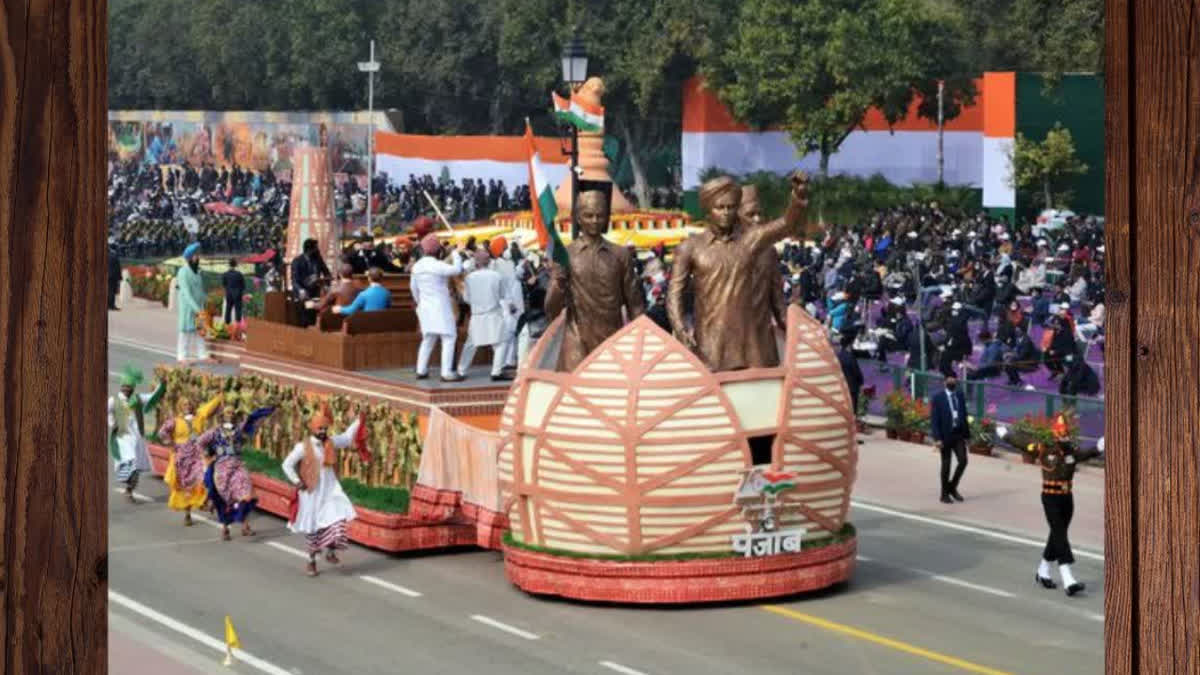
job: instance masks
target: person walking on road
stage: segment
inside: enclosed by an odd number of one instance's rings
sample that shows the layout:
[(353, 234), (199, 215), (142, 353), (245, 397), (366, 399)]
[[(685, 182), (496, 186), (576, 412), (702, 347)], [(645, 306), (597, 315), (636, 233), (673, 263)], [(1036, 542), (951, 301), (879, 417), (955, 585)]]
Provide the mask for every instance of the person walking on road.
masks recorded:
[(335, 551), (347, 549), (347, 524), (356, 518), (355, 508), (343, 491), (336, 473), (337, 450), (364, 441), (358, 436), (363, 424), (362, 414), (341, 434), (330, 436), (331, 416), (323, 411), (315, 414), (308, 423), (308, 437), (298, 443), (283, 462), (282, 468), (289, 481), (299, 488), (294, 507), (294, 512), (288, 526), (290, 531), (306, 535), (309, 560), (306, 569), (308, 576), (318, 576), (316, 559), (321, 550), (326, 550), (326, 561), (334, 565), (341, 563)]
[(156, 407), (166, 391), (166, 384), (160, 381), (151, 394), (135, 393), (143, 378), (141, 371), (127, 365), (123, 371), (119, 392), (108, 399), (107, 413), (108, 421), (108, 449), (114, 464), (117, 481), (124, 487), (127, 499), (132, 503), (136, 503), (133, 492), (137, 485), (140, 471), (150, 471), (151, 465), (147, 443), (144, 437), (145, 429), (145, 415)]
[(1075, 579), (1071, 569), (1074, 559), (1069, 540), (1068, 531), (1073, 515), (1074, 503), (1072, 491), (1074, 473), (1079, 463), (1103, 454), (1102, 447), (1080, 451), (1068, 438), (1068, 426), (1061, 414), (1053, 427), (1057, 442), (1037, 448), (1042, 474), (1042, 488), (1041, 499), (1049, 530), (1047, 541), (1034, 581), (1047, 589), (1057, 588), (1051, 576), (1053, 563), (1057, 563), (1066, 595), (1072, 597), (1086, 589), (1084, 584)]
[[(941, 494), (940, 501), (947, 504), (965, 501), (957, 489), (967, 465), (966, 441), (969, 435), (965, 397), (961, 391), (957, 391), (957, 378), (952, 374), (945, 378), (945, 389), (933, 396), (931, 403), (931, 430), (935, 443), (941, 454), (941, 465), (940, 472)], [(950, 472), (951, 454), (956, 458), (957, 464), (952, 479)]]

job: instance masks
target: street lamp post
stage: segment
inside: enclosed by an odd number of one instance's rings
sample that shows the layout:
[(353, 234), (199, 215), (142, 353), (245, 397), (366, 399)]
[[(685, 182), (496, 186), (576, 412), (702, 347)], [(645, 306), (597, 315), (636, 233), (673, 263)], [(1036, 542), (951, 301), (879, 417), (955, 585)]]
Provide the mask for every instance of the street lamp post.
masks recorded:
[(380, 70), (380, 63), (375, 60), (375, 42), (371, 39), (369, 61), (357, 63), (358, 71), (368, 73), (368, 103), (369, 125), (367, 169), (366, 226), (368, 233), (373, 233), (372, 226), (372, 201), (374, 124), (373, 107), (373, 75)]
[[(561, 59), (563, 79), (568, 84), (568, 101), (578, 86), (586, 80), (587, 74), (588, 57), (583, 43), (576, 34), (562, 52)], [(578, 191), (578, 130), (576, 126), (568, 123), (564, 132), (569, 133), (570, 145), (564, 152), (570, 159), (571, 199), (571, 211), (570, 216), (572, 240), (578, 237), (578, 227), (575, 220), (575, 208)]]

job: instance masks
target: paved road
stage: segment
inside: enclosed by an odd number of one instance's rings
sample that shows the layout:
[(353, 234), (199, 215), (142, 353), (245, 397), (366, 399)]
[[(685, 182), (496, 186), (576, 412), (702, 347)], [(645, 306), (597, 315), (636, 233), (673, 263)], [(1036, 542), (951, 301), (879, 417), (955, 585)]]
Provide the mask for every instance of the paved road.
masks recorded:
[[(861, 558), (853, 581), (837, 589), (773, 603), (663, 609), (637, 609), (535, 598), (516, 590), (505, 579), (499, 553), (474, 550), (393, 556), (355, 547), (344, 556), (344, 564), (314, 580), (303, 576), (302, 538), (289, 534), (280, 518), (257, 516), (258, 538), (220, 542), (210, 522), (184, 529), (179, 516), (165, 508), (166, 487), (157, 479), (147, 479), (138, 489), (149, 501), (133, 505), (114, 494), (110, 504), (110, 673), (226, 673), (220, 666), (224, 616), (231, 615), (246, 653), (231, 672), (318, 674), (353, 673), (775, 673), (1101, 672), (1103, 665), (1102, 562), (1081, 558), (1076, 574), (1093, 590), (1085, 597), (1071, 599), (1033, 586), (1032, 570), (1039, 553), (1037, 546), (855, 506)], [(130, 361), (148, 369), (164, 355), (113, 343), (109, 351), (110, 371)]]

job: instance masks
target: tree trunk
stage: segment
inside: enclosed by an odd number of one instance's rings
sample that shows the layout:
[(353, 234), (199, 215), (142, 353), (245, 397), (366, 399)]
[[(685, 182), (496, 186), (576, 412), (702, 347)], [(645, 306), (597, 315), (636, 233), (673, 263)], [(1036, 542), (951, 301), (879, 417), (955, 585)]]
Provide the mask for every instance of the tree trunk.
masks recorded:
[(1049, 176), (1046, 176), (1043, 180), (1043, 186), (1045, 205), (1046, 210), (1054, 208), (1052, 201), (1051, 184)]
[(622, 123), (620, 125), (626, 144), (626, 152), (629, 158), (631, 168), (634, 178), (634, 191), (638, 201), (638, 209), (645, 209), (650, 207), (649, 188), (637, 152), (637, 145), (634, 141), (628, 124)]

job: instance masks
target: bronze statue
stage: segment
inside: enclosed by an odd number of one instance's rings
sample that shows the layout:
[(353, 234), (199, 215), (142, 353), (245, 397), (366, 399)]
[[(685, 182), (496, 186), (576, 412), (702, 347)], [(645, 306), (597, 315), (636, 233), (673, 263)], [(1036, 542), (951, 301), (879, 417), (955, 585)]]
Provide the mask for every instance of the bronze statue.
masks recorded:
[(644, 294), (635, 273), (630, 251), (606, 241), (603, 236), (608, 227), (612, 183), (580, 181), (578, 202), (575, 217), (581, 235), (567, 247), (569, 258), (569, 271), (553, 264), (551, 282), (545, 301), (545, 312), (551, 321), (565, 308), (566, 314), (557, 368), (563, 371), (572, 371), (596, 348), (625, 324), (643, 313), (645, 308)]
[[(677, 339), (697, 353), (712, 371), (778, 366), (780, 360), (776, 349), (764, 354), (763, 345), (755, 336), (764, 324), (769, 326), (770, 312), (755, 295), (755, 281), (764, 251), (788, 236), (802, 236), (807, 203), (807, 178), (802, 172), (791, 176), (792, 191), (789, 205), (783, 218), (752, 228), (737, 228), (742, 189), (731, 177), (721, 177), (708, 181), (700, 189), (701, 206), (710, 215), (707, 230), (686, 240), (676, 249), (668, 300), (670, 320)], [(684, 296), (690, 285), (694, 299), (693, 321), (690, 327), (685, 321)]]
[[(774, 245), (765, 248), (753, 268), (753, 306), (765, 314), (769, 312), (770, 321), (756, 323), (750, 336), (755, 345), (751, 352), (761, 354), (764, 361), (775, 363), (779, 361), (775, 329), (786, 330), (786, 307), (780, 270), (780, 259)], [(761, 205), (757, 189), (754, 185), (743, 185), (742, 189), (741, 202), (738, 210), (740, 225), (744, 230), (762, 226)]]

